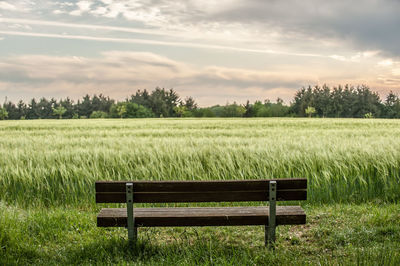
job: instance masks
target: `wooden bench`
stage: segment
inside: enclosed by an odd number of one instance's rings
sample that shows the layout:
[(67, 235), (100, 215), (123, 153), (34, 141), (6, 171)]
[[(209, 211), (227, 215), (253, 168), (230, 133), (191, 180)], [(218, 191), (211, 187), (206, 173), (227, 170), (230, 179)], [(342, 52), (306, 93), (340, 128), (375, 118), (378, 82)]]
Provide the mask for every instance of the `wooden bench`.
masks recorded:
[[(307, 179), (272, 179), (268, 180), (213, 181), (96, 181), (96, 203), (127, 203), (127, 208), (103, 208), (97, 216), (97, 227), (127, 227), (129, 241), (137, 240), (137, 227), (196, 226), (228, 226), (261, 225), (265, 226), (265, 245), (274, 244), (276, 225), (289, 225), (306, 224), (306, 214), (300, 206), (276, 206), (276, 201), (290, 201), (307, 200)], [(133, 203), (171, 203), (194, 202), (242, 202), (245, 201), (269, 201), (269, 206), (251, 207), (209, 207), (143, 208), (133, 208)]]

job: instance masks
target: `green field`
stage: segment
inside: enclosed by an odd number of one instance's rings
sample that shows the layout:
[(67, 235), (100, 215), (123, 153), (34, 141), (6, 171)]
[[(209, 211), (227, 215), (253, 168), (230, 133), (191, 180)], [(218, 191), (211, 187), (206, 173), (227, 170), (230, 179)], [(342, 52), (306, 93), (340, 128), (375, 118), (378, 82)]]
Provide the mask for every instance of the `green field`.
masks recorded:
[[(115, 263), (160, 264), (319, 264), (400, 264), (400, 120), (356, 119), (272, 119), (145, 119), (0, 121), (0, 264), (40, 263), (45, 264), (92, 264)], [(281, 178), (308, 177), (308, 202), (301, 202), (309, 218), (306, 226), (287, 226), (278, 228), (277, 250), (273, 252), (263, 247), (263, 229), (259, 227), (173, 228), (139, 229), (139, 245), (133, 249), (128, 248), (125, 229), (98, 229), (95, 222), (96, 213), (102, 206), (96, 206), (94, 199), (94, 181), (100, 180), (192, 180)]]

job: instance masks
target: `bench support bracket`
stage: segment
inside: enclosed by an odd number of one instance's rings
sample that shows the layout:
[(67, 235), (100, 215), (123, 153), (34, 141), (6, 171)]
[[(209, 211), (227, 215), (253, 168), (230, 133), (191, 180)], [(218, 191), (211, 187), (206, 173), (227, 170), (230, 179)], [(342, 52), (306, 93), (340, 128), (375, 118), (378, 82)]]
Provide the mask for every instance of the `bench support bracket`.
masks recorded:
[(276, 197), (277, 185), (276, 181), (270, 181), (269, 184), (269, 208), (268, 225), (265, 229), (265, 245), (273, 248), (274, 246), (276, 235)]
[(135, 241), (137, 236), (137, 229), (135, 226), (134, 216), (133, 209), (133, 183), (126, 183), (126, 193), (127, 213), (127, 219), (128, 239), (130, 243), (131, 243)]

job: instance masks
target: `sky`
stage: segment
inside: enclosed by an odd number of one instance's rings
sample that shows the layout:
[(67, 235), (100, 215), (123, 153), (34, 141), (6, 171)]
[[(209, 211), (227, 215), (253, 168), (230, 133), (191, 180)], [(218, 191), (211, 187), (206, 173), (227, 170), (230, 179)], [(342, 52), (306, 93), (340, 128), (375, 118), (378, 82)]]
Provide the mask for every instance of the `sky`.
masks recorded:
[(103, 94), (121, 101), (139, 89), (152, 90), (156, 87), (175, 89), (182, 98), (193, 96), (200, 106), (270, 99), (274, 102), (278, 96), (289, 104), (297, 90), (304, 86), (325, 84), (332, 86), (340, 84), (367, 85), (384, 97), (390, 90), (400, 94), (400, 0), (323, 1), (319, 0), (218, 0), (119, 0), (54, 1), (42, 0), (0, 0), (0, 101), (6, 98), (13, 101), (44, 97), (57, 99), (69, 97), (76, 100), (87, 94)]

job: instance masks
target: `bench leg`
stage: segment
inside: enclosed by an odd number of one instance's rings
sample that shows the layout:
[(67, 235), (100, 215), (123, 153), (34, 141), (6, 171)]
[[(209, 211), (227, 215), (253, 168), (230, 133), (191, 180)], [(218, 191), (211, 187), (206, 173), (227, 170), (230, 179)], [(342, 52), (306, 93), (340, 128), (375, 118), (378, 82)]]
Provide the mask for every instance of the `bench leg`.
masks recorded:
[(135, 225), (133, 209), (133, 183), (127, 183), (126, 186), (126, 192), (127, 212), (127, 219), (128, 239), (131, 244), (132, 243), (136, 241), (137, 235), (137, 228), (133, 225)]
[(270, 201), (269, 207), (268, 226), (265, 227), (265, 245), (274, 248), (275, 241), (276, 237), (276, 185), (277, 187), (276, 181), (270, 181), (269, 188), (269, 203)]

